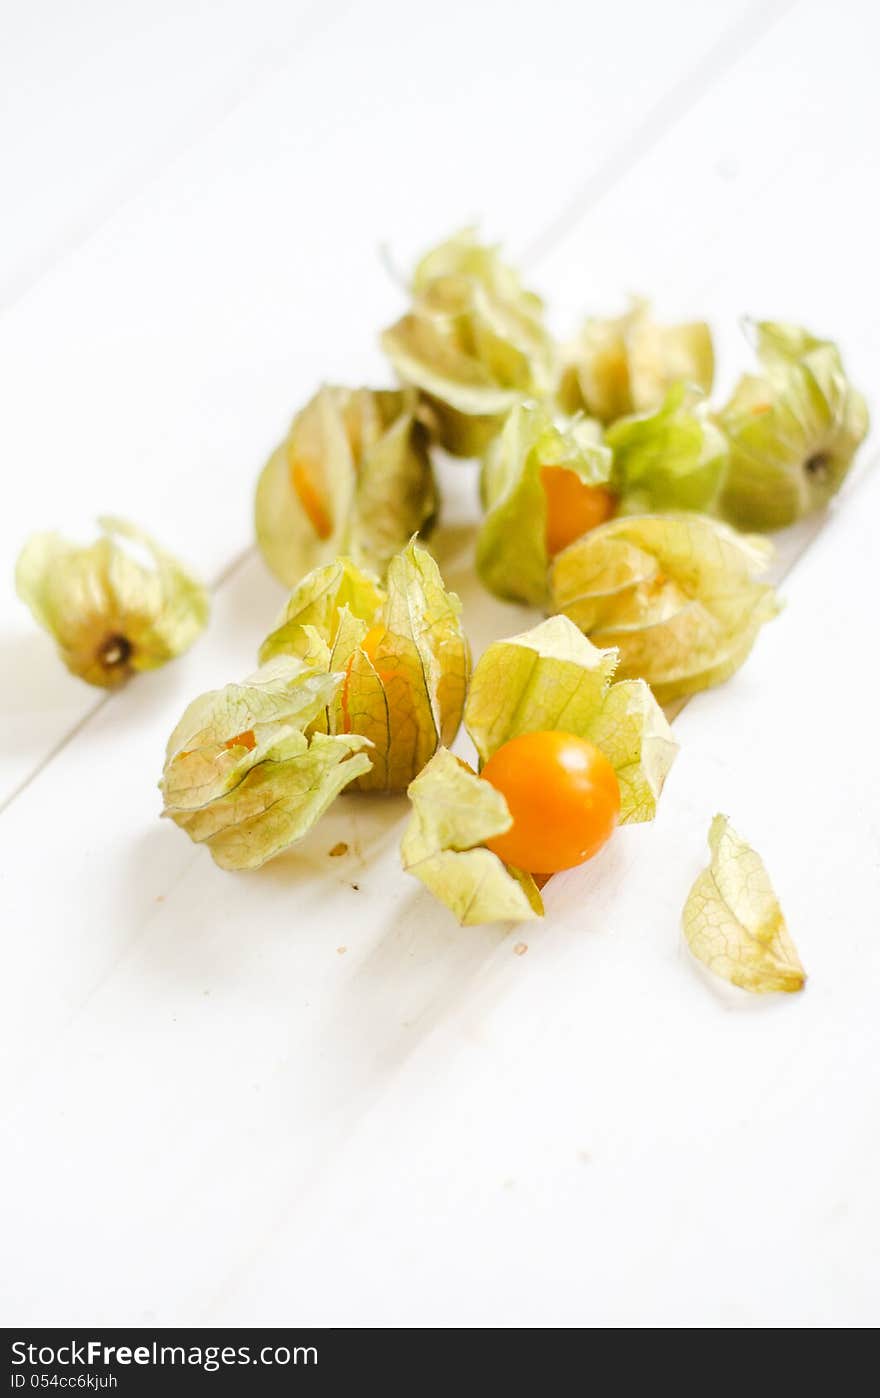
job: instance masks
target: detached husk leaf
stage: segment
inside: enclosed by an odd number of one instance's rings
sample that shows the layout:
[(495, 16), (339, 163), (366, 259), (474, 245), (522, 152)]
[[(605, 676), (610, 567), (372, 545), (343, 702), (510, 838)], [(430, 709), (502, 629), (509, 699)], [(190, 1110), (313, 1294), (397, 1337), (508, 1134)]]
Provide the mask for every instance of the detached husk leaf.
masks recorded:
[(683, 913), (683, 932), (693, 954), (718, 976), (752, 993), (795, 992), (804, 988), (806, 976), (762, 860), (755, 850), (743, 841), (731, 827), (726, 815), (715, 815), (708, 836), (711, 855), (709, 867), (699, 875), (688, 896)]
[(715, 504), (726, 474), (729, 452), (725, 436), (708, 417), (708, 404), (683, 382), (670, 389), (659, 409), (644, 415), (621, 418), (608, 429), (604, 439), (613, 452), (612, 486), (619, 498), (619, 512), (629, 514), (678, 510), (709, 511)]
[(267, 462), (258, 481), (255, 509), (257, 539), (266, 562), (280, 580), (291, 587), (310, 570), (344, 553), (381, 576), (391, 558), (415, 532), (427, 532), (436, 515), (437, 497), (428, 448), (428, 431), (416, 414), (416, 393), (324, 386), (296, 416), (288, 434)]
[(437, 565), (427, 552), (413, 541), (390, 561), (384, 587), (346, 558), (309, 574), (291, 594), (277, 628), (265, 641), (260, 652), (261, 662), (281, 654), (296, 655), (342, 675), (342, 683), (316, 723), (332, 734), (361, 734), (372, 742), (372, 768), (358, 780), (361, 790), (403, 791), (441, 744), (450, 744), (459, 728), (470, 669), (469, 647), (461, 628), (459, 598), (445, 589)]
[(55, 533), (40, 533), (29, 538), (18, 559), (16, 570), (17, 595), (29, 606), (36, 620), (55, 640), (61, 660), (71, 672), (92, 685), (115, 689), (135, 672), (158, 668), (190, 647), (205, 626), (209, 612), (208, 590), (148, 535), (121, 519), (105, 517), (98, 520), (102, 535), (88, 547), (74, 546)]
[(196, 842), (207, 844), (216, 863), (226, 869), (254, 869), (274, 857), (308, 832), (343, 788), (369, 769), (368, 741), (357, 735), (330, 735), (306, 730), (331, 702), (344, 677), (288, 657), (271, 660), (242, 683), (204, 694), (191, 703), (169, 739), (161, 785), (164, 801), (163, 816), (169, 817)]
[(462, 926), (498, 921), (523, 921), (544, 915), (540, 894), (532, 876), (510, 867), (484, 846), (485, 841), (508, 830), (512, 822), (505, 798), (445, 748), (440, 748), (407, 790), (414, 809), (400, 846), (404, 870), (419, 878), (432, 893), (451, 910)]
[(507, 413), (522, 394), (541, 397), (550, 391), (554, 374), (552, 341), (544, 325), (542, 303), (535, 294), (524, 289), (516, 272), (501, 261), (497, 249), (479, 243), (472, 229), (457, 234), (428, 253), (417, 266), (413, 277), (411, 310), (382, 334), (381, 343), (402, 383), (418, 388), (428, 406), (435, 434), (446, 449), (458, 456), (480, 456), (500, 429)]
[(616, 650), (600, 650), (590, 643), (566, 616), (554, 616), (527, 632), (490, 645), (475, 668), (465, 708), (465, 724), (483, 764), (504, 743), (524, 733), (556, 730), (583, 737), (601, 749), (616, 771), (621, 792), (620, 823), (650, 821), (678, 747), (670, 727), (648, 686), (641, 680), (612, 683), (618, 659)]
[(570, 471), (587, 486), (605, 484), (611, 472), (611, 452), (603, 445), (597, 425), (581, 417), (564, 429), (555, 426), (547, 410), (535, 403), (514, 405), (497, 440), (491, 447), (483, 469), (482, 487), (485, 515), (477, 540), (476, 559), (478, 573), (487, 587), (499, 597), (541, 607), (548, 598), (547, 502), (541, 474), (544, 467), (560, 467)]
[(743, 376), (718, 419), (731, 444), (730, 466), (719, 508), (724, 517), (741, 528), (764, 530), (781, 528), (826, 505), (841, 487), (870, 423), (865, 399), (848, 381), (837, 346), (797, 326), (763, 321), (753, 328), (762, 372)]
[(661, 705), (729, 679), (746, 659), (762, 625), (778, 613), (780, 604), (772, 587), (758, 580), (769, 564), (773, 548), (763, 539), (740, 535), (721, 523), (700, 514), (622, 516), (596, 528), (556, 557), (550, 573), (553, 604), (598, 645), (617, 647), (620, 656), (619, 675), (647, 680)]
[(615, 319), (588, 319), (576, 341), (563, 350), (563, 364), (558, 391), (560, 404), (567, 413), (583, 412), (607, 424), (625, 415), (650, 412), (660, 407), (669, 389), (679, 381), (687, 381), (707, 393), (711, 390), (714, 373), (714, 356), (710, 329), (703, 321), (663, 327), (653, 319), (648, 302), (636, 299), (628, 313)]

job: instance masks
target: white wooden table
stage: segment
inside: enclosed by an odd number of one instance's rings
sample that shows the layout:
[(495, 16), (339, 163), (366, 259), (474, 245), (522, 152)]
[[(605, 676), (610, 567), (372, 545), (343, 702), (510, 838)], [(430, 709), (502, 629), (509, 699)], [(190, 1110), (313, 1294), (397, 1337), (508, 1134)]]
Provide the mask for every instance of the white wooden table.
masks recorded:
[[(246, 673), (283, 597), (250, 547), (252, 486), (263, 457), (318, 381), (383, 381), (375, 335), (403, 303), (377, 252), (387, 242), (396, 264), (474, 217), (525, 263), (561, 331), (643, 289), (667, 316), (704, 312), (719, 328), (722, 388), (747, 363), (740, 313), (797, 319), (836, 337), (879, 414), (880, 324), (877, 289), (877, 8), (866, 0), (568, 3), (345, 4), (337, 0), (36, 1), (8, 16), (0, 57), (4, 114), (0, 155), (0, 443), (4, 577), (30, 529), (88, 533), (93, 515), (111, 509), (152, 529), (215, 582), (213, 625), (189, 656), (106, 700), (68, 676), (7, 585), (0, 597), (2, 692), (2, 1317), (7, 1324), (858, 1325), (880, 1320), (880, 1013), (877, 598), (880, 475), (865, 461), (826, 520), (785, 543), (785, 608), (733, 682), (692, 702), (675, 722), (682, 746), (655, 826), (625, 829), (592, 865), (552, 881), (545, 926), (460, 930), (397, 865), (405, 802), (345, 798), (300, 848), (256, 875), (226, 875), (157, 813), (162, 742), (191, 695)], [(753, 1002), (704, 977), (681, 946), (678, 917), (714, 811), (723, 809), (765, 856), (811, 979), (803, 996)], [(448, 581), (461, 591), (476, 648), (526, 616), (479, 593), (461, 529), (438, 541)], [(447, 473), (452, 525), (475, 518), (474, 473)]]

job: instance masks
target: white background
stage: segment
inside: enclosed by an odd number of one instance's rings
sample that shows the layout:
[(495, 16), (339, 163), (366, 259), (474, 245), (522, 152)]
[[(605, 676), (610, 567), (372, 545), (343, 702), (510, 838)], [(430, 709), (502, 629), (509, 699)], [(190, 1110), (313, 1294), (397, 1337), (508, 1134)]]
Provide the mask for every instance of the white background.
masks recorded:
[[(5, 10), (0, 56), (0, 364), (2, 753), (2, 1316), (5, 1324), (862, 1325), (878, 1322), (880, 1212), (877, 565), (880, 491), (872, 443), (829, 517), (783, 541), (784, 609), (733, 682), (692, 702), (675, 722), (682, 747), (654, 826), (623, 830), (592, 865), (552, 880), (544, 925), (461, 930), (397, 864), (406, 802), (345, 797), (301, 846), (257, 875), (229, 875), (156, 815), (165, 735), (193, 694), (246, 674), (283, 598), (251, 547), (251, 491), (263, 458), (320, 380), (386, 382), (375, 334), (404, 304), (378, 250), (404, 271), (420, 248), (473, 219), (524, 265), (560, 332), (645, 290), (665, 317), (705, 313), (718, 331), (722, 391), (749, 361), (738, 316), (790, 317), (838, 338), (877, 415), (880, 342), (877, 284), (877, 7), (857, 0), (484, 3), (312, 0), (40, 0)], [(188, 656), (107, 700), (66, 674), (10, 587), (14, 556), (30, 529), (53, 527), (84, 536), (101, 511), (127, 514), (197, 566), (216, 588), (212, 627)], [(679, 912), (719, 808), (764, 854), (810, 978), (803, 996), (752, 1000), (706, 978), (681, 946)], [(450, 502), (437, 549), (449, 582), (461, 592), (475, 649), (530, 618), (481, 594), (470, 573), (474, 472), (465, 465), (445, 473)]]

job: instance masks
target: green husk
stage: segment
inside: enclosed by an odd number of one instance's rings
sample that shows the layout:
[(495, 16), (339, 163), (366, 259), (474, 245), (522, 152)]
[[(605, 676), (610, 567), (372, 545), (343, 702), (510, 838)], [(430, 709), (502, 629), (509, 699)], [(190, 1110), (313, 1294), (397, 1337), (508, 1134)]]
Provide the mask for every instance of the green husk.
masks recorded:
[(416, 393), (324, 386), (295, 417), (288, 434), (266, 463), (258, 482), (255, 506), (256, 537), (267, 564), (281, 581), (291, 587), (310, 571), (346, 553), (361, 566), (383, 575), (390, 560), (415, 532), (428, 533), (437, 513), (437, 495), (428, 448), (428, 430), (419, 417)]
[(554, 349), (543, 321), (543, 306), (538, 296), (522, 287), (518, 275), (500, 259), (497, 249), (478, 243), (474, 230), (467, 229), (439, 245), (419, 262), (412, 280), (412, 309), (382, 334), (381, 343), (402, 383), (416, 388), (424, 398), (435, 435), (446, 449), (458, 456), (480, 456), (502, 427), (506, 415), (522, 394), (542, 397), (551, 390), (554, 372)]
[(782, 323), (762, 322), (753, 327), (761, 373), (744, 375), (717, 419), (730, 442), (730, 464), (719, 508), (723, 517), (742, 529), (768, 530), (782, 528), (825, 506), (841, 487), (870, 423), (865, 399), (848, 381), (837, 346), (798, 327)]
[(721, 523), (702, 515), (655, 514), (617, 518), (595, 529), (557, 556), (550, 573), (553, 604), (598, 645), (617, 647), (620, 656), (619, 675), (646, 680), (662, 705), (729, 679), (747, 657), (763, 624), (777, 614), (780, 605), (773, 588), (759, 580), (772, 556), (772, 546), (763, 539), (740, 535)]
[(216, 863), (226, 869), (255, 869), (304, 836), (345, 786), (370, 769), (369, 742), (359, 735), (329, 735), (309, 728), (332, 700), (344, 676), (318, 669), (294, 658), (279, 656), (241, 683), (202, 695), (190, 704), (168, 741), (161, 787), (164, 800), (163, 816), (169, 817), (196, 842), (207, 844)]
[(116, 688), (134, 673), (160, 667), (189, 648), (206, 625), (209, 612), (208, 590), (147, 534), (118, 518), (102, 517), (98, 522), (103, 534), (88, 547), (74, 546), (53, 532), (33, 535), (23, 548), (16, 566), (17, 595), (29, 606), (36, 620), (55, 640), (61, 660), (72, 674), (102, 688)]
[(683, 911), (683, 930), (691, 952), (717, 976), (753, 993), (794, 992), (802, 990), (807, 979), (761, 857), (735, 833), (726, 816), (715, 815), (708, 836), (711, 855), (709, 867), (700, 874), (691, 889)]
[(446, 590), (435, 561), (414, 540), (389, 563), (385, 585), (344, 558), (307, 576), (291, 594), (279, 623), (260, 648), (261, 662), (282, 654), (295, 655), (343, 674), (343, 682), (320, 720), (329, 733), (360, 733), (372, 743), (372, 768), (359, 779), (361, 789), (404, 790), (441, 744), (450, 744), (459, 728), (470, 669), (469, 647), (461, 627), (459, 598)]

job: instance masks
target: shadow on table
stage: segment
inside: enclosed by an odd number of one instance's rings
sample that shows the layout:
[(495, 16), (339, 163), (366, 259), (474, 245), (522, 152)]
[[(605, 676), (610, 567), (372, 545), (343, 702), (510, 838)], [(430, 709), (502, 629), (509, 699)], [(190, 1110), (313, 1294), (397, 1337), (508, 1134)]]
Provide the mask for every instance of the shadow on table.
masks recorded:
[(0, 691), (0, 751), (3, 755), (2, 796), (8, 797), (59, 744), (105, 702), (106, 692), (85, 685), (70, 674), (59, 660), (53, 644), (47, 636), (35, 630), (31, 633), (14, 633), (0, 638), (0, 671), (3, 681)]
[(321, 1066), (321, 1101), (326, 1112), (360, 1115), (376, 1097), (381, 1096), (435, 1031), (454, 1019), (463, 1040), (480, 1040), (479, 1023), (468, 1018), (473, 989), (485, 978), (491, 962), (512, 932), (508, 924), (459, 929), (446, 910), (432, 905), (429, 893), (416, 887), (404, 894), (384, 930), (365, 953), (350, 978), (325, 999), (314, 1041)]
[(474, 552), (478, 526), (471, 524), (440, 527), (428, 542), (442, 572), (446, 587), (459, 595), (463, 608), (462, 620), (471, 644), (474, 657), (478, 658), (490, 643), (501, 638), (516, 634), (537, 624), (542, 618), (540, 611), (520, 604), (502, 601), (489, 593), (480, 580), (474, 568)]
[(89, 699), (100, 699), (100, 690), (88, 689), (64, 668), (49, 637), (36, 629), (31, 632), (17, 632), (0, 637), (0, 672), (5, 678), (0, 693), (0, 714), (17, 718), (23, 715), (30, 717), (71, 710), (79, 699), (84, 712), (89, 706)]

